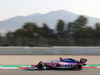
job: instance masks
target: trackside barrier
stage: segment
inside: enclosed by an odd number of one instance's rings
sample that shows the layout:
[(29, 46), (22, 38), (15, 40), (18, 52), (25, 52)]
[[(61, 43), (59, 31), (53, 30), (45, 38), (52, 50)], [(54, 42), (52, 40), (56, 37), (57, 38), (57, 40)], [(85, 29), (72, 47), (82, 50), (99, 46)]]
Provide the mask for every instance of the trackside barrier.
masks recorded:
[(58, 46), (57, 47), (55, 46), (53, 47), (0, 47), (0, 55), (100, 55), (100, 47), (81, 47), (67, 46), (60, 46), (62, 47)]

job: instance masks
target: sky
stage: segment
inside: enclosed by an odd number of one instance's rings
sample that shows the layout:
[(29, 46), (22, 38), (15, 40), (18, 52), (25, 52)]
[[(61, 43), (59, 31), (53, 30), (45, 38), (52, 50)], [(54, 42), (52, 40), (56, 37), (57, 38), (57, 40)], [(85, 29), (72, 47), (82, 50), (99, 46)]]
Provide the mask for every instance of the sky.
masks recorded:
[(84, 15), (88, 15), (88, 16), (100, 18), (100, 0), (0, 0), (0, 21), (13, 17), (18, 16), (25, 16), (30, 15), (36, 13), (43, 13), (43, 14), (53, 11), (60, 10), (64, 10), (72, 12), (77, 14)]

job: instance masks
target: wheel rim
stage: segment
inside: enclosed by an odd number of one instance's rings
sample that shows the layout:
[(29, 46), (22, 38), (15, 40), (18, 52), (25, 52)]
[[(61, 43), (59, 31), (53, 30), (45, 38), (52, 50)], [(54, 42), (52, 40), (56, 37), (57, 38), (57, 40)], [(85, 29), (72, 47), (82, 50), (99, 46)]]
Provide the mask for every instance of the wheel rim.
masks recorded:
[(77, 70), (82, 70), (83, 66), (82, 68), (82, 65), (77, 65), (76, 69), (77, 67)]

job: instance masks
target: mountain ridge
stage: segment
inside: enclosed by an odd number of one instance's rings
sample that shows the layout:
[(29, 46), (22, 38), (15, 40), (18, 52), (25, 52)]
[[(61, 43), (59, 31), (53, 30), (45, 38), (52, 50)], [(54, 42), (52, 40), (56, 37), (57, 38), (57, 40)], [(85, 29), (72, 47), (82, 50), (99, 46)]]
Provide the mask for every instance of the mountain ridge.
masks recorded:
[[(49, 12), (45, 14), (37, 13), (26, 16), (18, 16), (14, 17), (1, 21), (0, 22), (0, 28), (4, 29), (8, 31), (14, 31), (19, 28), (20, 28), (27, 22), (35, 22), (37, 25), (42, 26), (43, 23), (46, 23), (50, 28), (54, 29), (55, 28), (57, 23), (59, 19), (61, 19), (65, 21), (65, 23), (70, 22), (72, 22), (77, 19), (80, 15), (76, 14), (73, 13), (68, 11), (62, 10), (59, 10), (55, 11)], [(86, 25), (93, 26), (95, 23), (100, 22), (100, 18), (92, 17), (84, 15), (84, 16), (88, 18), (88, 24)]]

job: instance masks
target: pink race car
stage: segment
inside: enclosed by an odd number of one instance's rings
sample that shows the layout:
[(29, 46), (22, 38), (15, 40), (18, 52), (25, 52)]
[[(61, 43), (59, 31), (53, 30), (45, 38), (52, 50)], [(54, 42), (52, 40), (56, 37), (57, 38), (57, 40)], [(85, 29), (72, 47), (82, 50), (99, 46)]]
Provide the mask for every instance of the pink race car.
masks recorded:
[(80, 61), (75, 60), (71, 58), (64, 58), (64, 60), (61, 56), (59, 60), (55, 60), (48, 62), (41, 62), (43, 61), (40, 62), (36, 65), (31, 65), (31, 67), (29, 67), (29, 70), (36, 69), (40, 70), (47, 69), (69, 69), (67, 68), (78, 70), (82, 70), (83, 68), (84, 65), (85, 67), (87, 59), (81, 58)]

